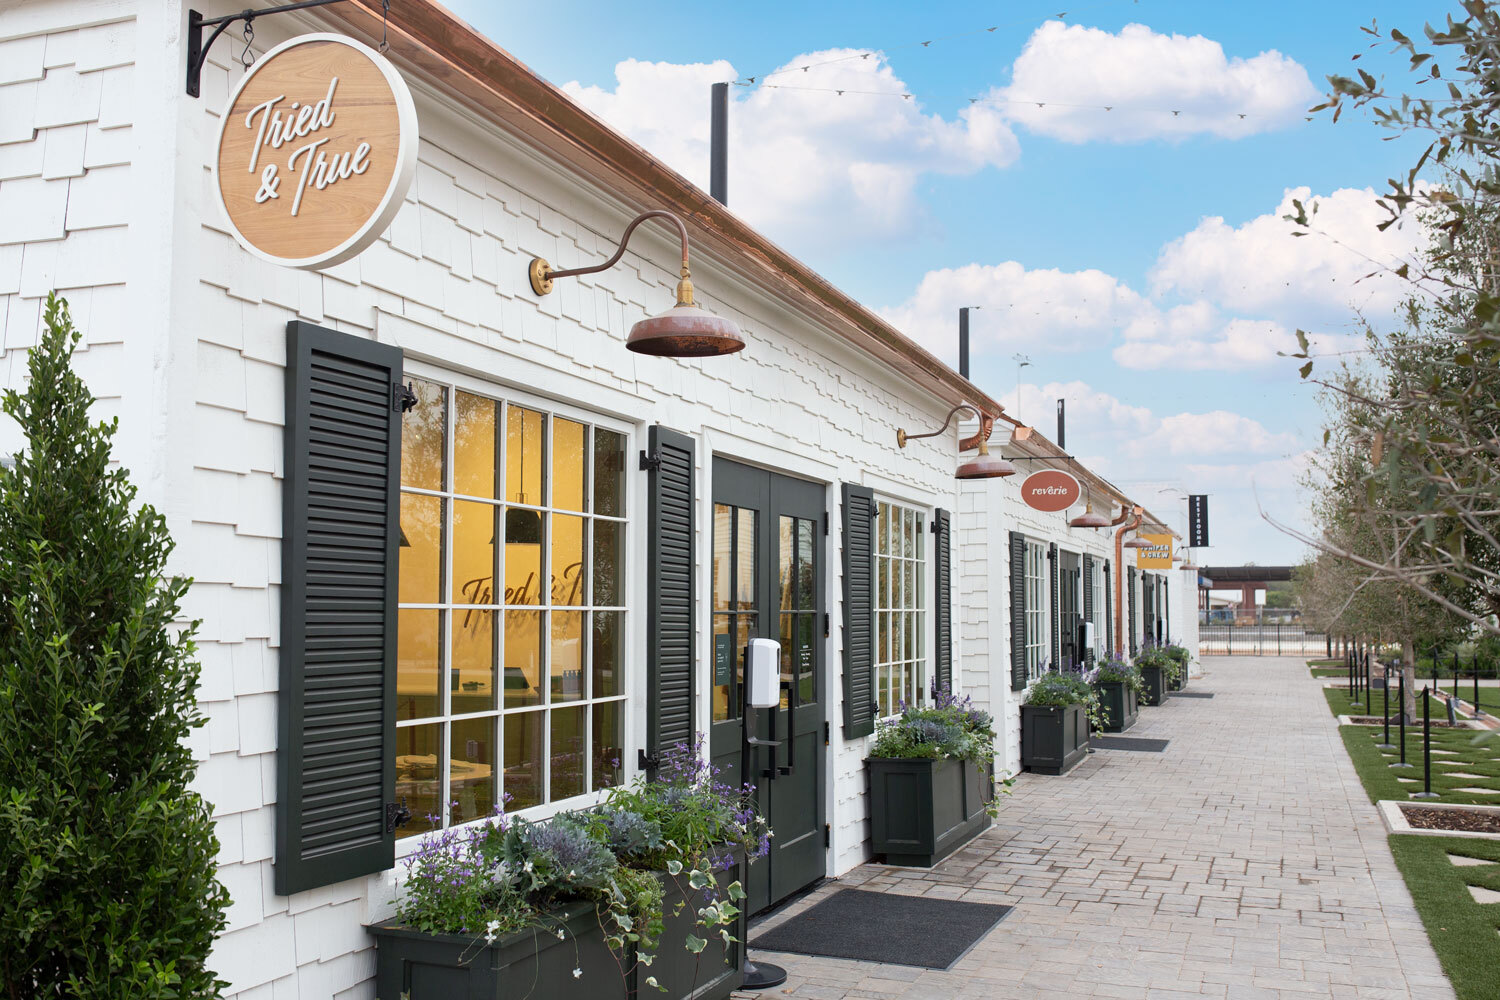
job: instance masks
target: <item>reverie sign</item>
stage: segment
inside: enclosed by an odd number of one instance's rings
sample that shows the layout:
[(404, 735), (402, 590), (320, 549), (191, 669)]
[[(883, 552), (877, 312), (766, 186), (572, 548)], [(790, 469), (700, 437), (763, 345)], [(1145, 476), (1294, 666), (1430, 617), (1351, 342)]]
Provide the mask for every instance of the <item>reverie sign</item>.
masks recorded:
[(1022, 501), (1028, 506), (1039, 511), (1053, 512), (1065, 510), (1077, 502), (1083, 493), (1077, 478), (1066, 472), (1055, 469), (1044, 469), (1031, 474), (1021, 484)]
[(231, 230), (241, 245), (260, 258), (286, 266), (317, 270), (352, 258), (381, 235), (399, 210), (414, 175), (417, 151), (416, 111), (405, 81), (389, 62), (367, 46), (343, 36), (321, 33), (299, 36), (273, 48), (240, 80), (222, 117), (214, 162), (214, 189)]

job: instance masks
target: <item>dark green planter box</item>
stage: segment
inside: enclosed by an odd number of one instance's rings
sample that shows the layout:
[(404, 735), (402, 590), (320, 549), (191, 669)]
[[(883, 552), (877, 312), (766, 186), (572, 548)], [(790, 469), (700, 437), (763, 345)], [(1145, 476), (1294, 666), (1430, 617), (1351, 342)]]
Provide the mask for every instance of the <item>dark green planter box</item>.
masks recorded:
[[(743, 950), (739, 944), (726, 945), (716, 934), (707, 935), (710, 944), (697, 956), (684, 949), (686, 935), (694, 932), (701, 895), (688, 888), (686, 871), (675, 879), (662, 872), (664, 929), (651, 967), (638, 966), (634, 953), (617, 956), (608, 949), (600, 918), (591, 902), (576, 903), (558, 912), (548, 928), (529, 929), (488, 944), (467, 935), (431, 935), (392, 923), (368, 926), (367, 930), (376, 940), (376, 1000), (589, 1000), (725, 1000), (743, 981)], [(719, 876), (721, 888), (744, 876), (742, 864)], [(730, 933), (739, 940), (745, 939), (743, 916)], [(666, 992), (647, 986), (644, 980), (654, 975)], [(566, 938), (559, 941), (554, 928), (564, 927)], [(583, 970), (575, 979), (573, 969)]]
[(970, 762), (957, 760), (868, 758), (866, 762), (870, 779), (873, 852), (892, 865), (931, 867), (991, 825), (986, 809), (993, 796), (992, 777)]
[(1094, 685), (1101, 698), (1101, 711), (1104, 721), (1104, 732), (1125, 732), (1134, 725), (1138, 717), (1137, 693), (1122, 682), (1101, 682)]
[(1167, 695), (1168, 687), (1168, 680), (1165, 668), (1160, 666), (1144, 666), (1140, 668), (1144, 684), (1144, 689), (1141, 700), (1144, 705), (1151, 706), (1159, 706), (1163, 704)]
[(1021, 760), (1023, 770), (1042, 774), (1057, 775), (1065, 773), (1083, 760), (1088, 754), (1088, 724), (1084, 706), (1077, 704), (1062, 707), (1021, 705)]

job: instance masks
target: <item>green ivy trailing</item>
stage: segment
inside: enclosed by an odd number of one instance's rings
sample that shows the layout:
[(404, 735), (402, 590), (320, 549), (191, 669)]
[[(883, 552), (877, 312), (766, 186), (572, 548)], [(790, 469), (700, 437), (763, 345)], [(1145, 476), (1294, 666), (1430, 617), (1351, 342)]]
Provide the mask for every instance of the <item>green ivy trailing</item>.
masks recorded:
[(207, 803), (187, 787), (197, 769), (185, 738), (203, 722), (195, 701), (199, 673), (189, 626), (184, 627), (178, 610), (189, 581), (163, 576), (172, 545), (163, 516), (137, 499), (124, 469), (110, 467), (110, 444), (118, 422), (90, 422), (91, 393), (69, 365), (79, 339), (64, 302), (54, 294), (47, 299), (42, 342), (30, 352), (28, 389), (0, 395), (0, 408), (20, 425), (27, 444), (11, 469), (0, 469), (0, 887), (0, 993), (9, 998), (111, 997), (158, 1000), (217, 996), (223, 987), (206, 965), (214, 935), (224, 926), (228, 895), (216, 879), (217, 845)]

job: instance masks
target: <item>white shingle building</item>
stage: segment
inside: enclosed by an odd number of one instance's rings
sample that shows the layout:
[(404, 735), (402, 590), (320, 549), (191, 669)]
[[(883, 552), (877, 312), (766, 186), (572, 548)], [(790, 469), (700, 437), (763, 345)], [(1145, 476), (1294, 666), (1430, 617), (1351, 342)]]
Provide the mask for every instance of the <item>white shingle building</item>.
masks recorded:
[[(1151, 633), (1150, 605), (1168, 638), (1194, 623), (1191, 582), (1168, 570), (1154, 599), (1116, 555), (1114, 529), (1077, 529), (1020, 503), (1017, 478), (962, 484), (954, 478), (959, 430), (898, 450), (896, 429), (932, 429), (960, 402), (997, 417), (998, 403), (428, 0), (393, 5), (388, 58), (412, 89), (420, 132), (414, 180), (388, 230), (355, 258), (317, 271), (276, 266), (244, 250), (218, 208), (211, 171), (221, 115), (244, 70), (225, 41), (210, 52), (198, 98), (184, 93), (188, 9), (177, 1), (34, 0), (0, 8), (0, 385), (20, 385), (48, 290), (64, 293), (85, 339), (75, 361), (106, 414), (120, 417), (117, 456), (177, 539), (174, 570), (194, 578), (185, 612), (198, 620), (206, 726), (195, 733), (200, 788), (213, 804), (231, 910), (214, 961), (237, 998), (371, 997), (374, 951), (362, 925), (389, 912), (397, 857), (429, 828), (479, 820), (503, 793), (530, 816), (588, 802), (638, 774), (669, 741), (705, 733), (716, 757), (738, 743), (735, 652), (751, 634), (783, 638), (798, 792), (770, 818), (786, 851), (770, 858), (758, 906), (869, 859), (864, 755), (873, 717), (947, 682), (997, 711), (1004, 767), (1019, 768), (1019, 700), (1040, 669), (1082, 655), (1073, 626), (1092, 619), (1096, 654), (1116, 635), (1106, 620), (1106, 564), (1131, 587), (1127, 650)], [(317, 667), (369, 638), (330, 627), (317, 593), (320, 504), (314, 462), (324, 446), (319, 383), (378, 370), (416, 393), (415, 409), (364, 423), (399, 440), (400, 462), (380, 471), (392, 501), (366, 508), (358, 484), (347, 495), (395, 556), (389, 576), (376, 562), (378, 663), (395, 666), (369, 707)], [(633, 323), (668, 306), (677, 280), (677, 241), (668, 228), (643, 227), (618, 266), (536, 295), (527, 278), (533, 256), (567, 267), (603, 262), (634, 215), (665, 208), (688, 223), (699, 304), (739, 324), (748, 346), (727, 357), (680, 361), (630, 354), (622, 341)], [(353, 1), (255, 21), (255, 52), (317, 30), (378, 40), (380, 3)], [(332, 700), (370, 742), (336, 764), (367, 768), (375, 800), (330, 777), (317, 708)], [(1011, 612), (1013, 550), (1035, 579), (1020, 631)], [(858, 608), (847, 599), (849, 565), (885, 582)], [(871, 545), (852, 553), (843, 526), (854, 515), (875, 518)], [(1005, 454), (1066, 467), (1039, 436)], [(1111, 517), (1127, 497), (1074, 468)], [(380, 806), (404, 801), (416, 819), (393, 833)], [(786, 591), (753, 565), (777, 567), (808, 583)], [(206, 0), (205, 18), (238, 11), (228, 0)]]

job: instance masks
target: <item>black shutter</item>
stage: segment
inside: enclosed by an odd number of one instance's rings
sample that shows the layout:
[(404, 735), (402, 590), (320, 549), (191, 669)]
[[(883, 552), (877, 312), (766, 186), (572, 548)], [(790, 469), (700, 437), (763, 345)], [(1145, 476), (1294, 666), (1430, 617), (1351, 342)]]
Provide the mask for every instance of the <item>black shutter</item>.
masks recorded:
[(1025, 570), (1025, 536), (1017, 532), (1010, 532), (1010, 594), (1011, 598), (1010, 621), (1012, 690), (1023, 690), (1027, 684), (1026, 648), (1027, 642), (1026, 625)]
[(1141, 579), (1142, 597), (1143, 634), (1147, 642), (1154, 642), (1155, 630), (1155, 594), (1154, 579), (1151, 574), (1143, 572), (1139, 575)]
[(844, 733), (847, 738), (863, 737), (873, 732), (875, 716), (878, 712), (874, 671), (874, 525), (877, 510), (871, 489), (845, 483), (842, 488), (844, 657)]
[(1127, 580), (1128, 622), (1127, 627), (1127, 640), (1129, 653), (1132, 658), (1136, 656), (1138, 651), (1137, 642), (1137, 609), (1136, 586), (1137, 569), (1129, 566)]
[(278, 720), (275, 892), (284, 895), (385, 870), (394, 865), (394, 824), (388, 819), (395, 786), (395, 672), (401, 413), (396, 390), (402, 376), (402, 352), (395, 347), (294, 321), (287, 328)]
[(691, 438), (657, 425), (649, 429), (648, 450), (643, 463), (648, 470), (648, 591), (647, 596), (648, 670), (646, 757), (643, 763), (653, 773), (662, 752), (679, 743), (691, 745), (694, 735), (694, 554), (695, 490), (694, 443)]
[(1114, 598), (1113, 582), (1111, 578), (1111, 563), (1107, 558), (1102, 566), (1105, 578), (1105, 650), (1107, 659), (1115, 656), (1115, 638), (1113, 630)]
[[(1082, 558), (1082, 596), (1083, 620), (1086, 624), (1094, 622), (1094, 603), (1093, 582), (1095, 570), (1095, 564), (1093, 556), (1085, 553)], [(1090, 664), (1093, 660), (1093, 646), (1089, 646), (1082, 651), (1081, 663)], [(1086, 627), (1083, 632), (1088, 632)], [(1096, 643), (1098, 638), (1096, 634)]]
[(1051, 637), (1050, 644), (1052, 670), (1060, 670), (1062, 666), (1060, 656), (1060, 639), (1061, 627), (1058, 552), (1056, 543), (1049, 543), (1048, 556), (1049, 572)]
[(1171, 642), (1170, 621), (1169, 578), (1164, 576), (1161, 582), (1162, 608), (1162, 618), (1163, 622), (1162, 635), (1163, 642)]
[(934, 564), (936, 575), (936, 686), (953, 692), (952, 671), (951, 575), (951, 515), (947, 510), (935, 509), (933, 527), (936, 539)]

